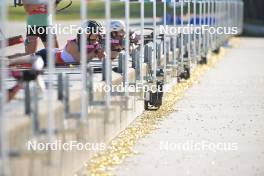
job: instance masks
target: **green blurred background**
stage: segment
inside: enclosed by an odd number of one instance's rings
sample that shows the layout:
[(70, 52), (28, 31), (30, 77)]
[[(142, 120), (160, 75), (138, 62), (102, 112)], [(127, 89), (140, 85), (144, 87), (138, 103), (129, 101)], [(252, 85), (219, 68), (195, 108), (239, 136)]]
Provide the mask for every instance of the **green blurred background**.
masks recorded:
[[(264, 36), (264, 0), (244, 0), (244, 23), (245, 21), (244, 30), (244, 35), (260, 36)], [(71, 7), (63, 11), (56, 14), (56, 20), (80, 20), (80, 0), (73, 0), (73, 3)], [(105, 3), (102, 1), (89, 0), (88, 5), (88, 18), (93, 19), (101, 19), (105, 17)], [(19, 7), (15, 8), (11, 3), (9, 9), (9, 21), (24, 21), (26, 18), (25, 13), (23, 7)], [(124, 18), (125, 14), (125, 6), (124, 2), (115, 1), (111, 3), (111, 10), (112, 18)], [(140, 18), (140, 2), (131, 2), (130, 7), (130, 18)], [(152, 10), (152, 2), (145, 2), (145, 18), (152, 18), (153, 15)], [(163, 6), (162, 2), (158, 1), (157, 4), (157, 16), (162, 18), (163, 14)], [(60, 3), (59, 8), (63, 7), (70, 2), (69, 0), (65, 0)], [(172, 8), (168, 5), (168, 13), (172, 13)], [(180, 11), (178, 8), (178, 14)], [(185, 6), (185, 11), (187, 9)]]
[[(56, 14), (56, 19), (59, 20), (79, 20), (80, 18), (80, 2), (76, 0), (73, 0), (73, 5), (68, 8)], [(105, 4), (104, 2), (96, 1), (90, 1), (92, 2), (88, 2), (88, 17), (92, 19), (96, 19), (105, 18)], [(111, 10), (112, 18), (124, 18), (125, 14), (125, 6), (124, 2), (112, 2), (111, 5)], [(23, 7), (16, 7), (16, 8), (11, 5), (9, 7), (9, 20), (25, 20), (26, 18), (25, 13)], [(140, 16), (140, 3), (136, 2), (131, 2), (130, 7), (130, 12), (131, 18), (139, 18)], [(152, 3), (145, 3), (145, 16), (148, 17), (152, 17)], [(163, 6), (161, 2), (157, 2), (157, 16), (162, 16), (163, 10)], [(65, 1), (61, 2), (58, 8), (64, 7), (69, 1), (67, 0), (63, 0)]]

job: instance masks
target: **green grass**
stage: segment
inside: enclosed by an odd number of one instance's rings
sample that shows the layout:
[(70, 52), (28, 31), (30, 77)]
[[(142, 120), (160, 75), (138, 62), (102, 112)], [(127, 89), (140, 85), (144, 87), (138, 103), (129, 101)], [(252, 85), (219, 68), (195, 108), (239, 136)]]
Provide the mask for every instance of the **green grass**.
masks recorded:
[[(74, 1), (71, 7), (63, 11), (56, 14), (56, 19), (59, 20), (76, 20), (80, 19), (80, 5), (78, 1)], [(95, 19), (101, 19), (105, 17), (105, 6), (103, 2), (95, 2), (93, 3), (89, 3), (88, 6), (88, 18)], [(113, 2), (111, 6), (111, 14), (112, 18), (122, 18), (125, 16), (124, 3), (120, 2)], [(23, 7), (13, 8), (15, 7), (9, 7), (9, 19), (12, 20), (25, 20), (26, 16)], [(140, 5), (137, 3), (132, 3), (130, 7), (131, 13), (131, 18), (135, 18), (140, 16)], [(148, 3), (145, 8), (145, 13), (149, 18), (152, 14), (152, 4)], [(63, 6), (63, 3), (62, 5), (59, 6)], [(160, 11), (159, 14), (161, 14)]]
[[(76, 20), (80, 19), (80, 5), (79, 1), (73, 1), (73, 3), (71, 7), (61, 12), (56, 14), (56, 19), (59, 20)], [(88, 12), (87, 14), (89, 19), (101, 19), (105, 17), (105, 6), (104, 2), (90, 2), (88, 5)], [(111, 5), (111, 14), (112, 18), (124, 18), (125, 16), (125, 9), (124, 2), (112, 2)], [(13, 7), (9, 7), (9, 20), (14, 20), (23, 21), (27, 18), (26, 17), (23, 7), (19, 7), (15, 8)], [(130, 4), (130, 17), (133, 18), (139, 18), (140, 16), (140, 4), (135, 2)], [(145, 3), (145, 17), (152, 17), (152, 3)], [(157, 16), (161, 17), (162, 15), (163, 17), (163, 5), (161, 2), (157, 2)], [(66, 1), (61, 4), (59, 8), (64, 6), (67, 1)], [(172, 9), (168, 8), (169, 12), (172, 13)]]

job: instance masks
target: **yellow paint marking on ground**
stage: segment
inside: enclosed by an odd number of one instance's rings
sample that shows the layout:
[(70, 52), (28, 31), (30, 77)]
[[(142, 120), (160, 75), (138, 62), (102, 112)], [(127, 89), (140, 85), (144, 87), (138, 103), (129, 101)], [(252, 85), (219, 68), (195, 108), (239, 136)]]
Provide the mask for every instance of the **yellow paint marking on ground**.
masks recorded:
[[(164, 98), (164, 102), (160, 109), (156, 111), (146, 111), (133, 122), (123, 131), (115, 138), (110, 142), (106, 150), (97, 154), (89, 161), (85, 165), (87, 169), (87, 175), (94, 176), (109, 176), (114, 175), (110, 172), (114, 169), (112, 167), (122, 163), (126, 157), (130, 157), (137, 153), (134, 149), (135, 144), (142, 138), (146, 137), (147, 135), (151, 133), (158, 128), (160, 121), (161, 121), (168, 117), (169, 114), (174, 111), (173, 106), (174, 108), (175, 103), (181, 99), (184, 95), (187, 89), (199, 81), (202, 75), (206, 73), (209, 69), (214, 67), (217, 63), (225, 54), (227, 49), (221, 48), (221, 52), (217, 55), (211, 55), (208, 61), (208, 65), (200, 65), (196, 68), (192, 74), (190, 79), (182, 82), (176, 85), (172, 88), (170, 92), (166, 93)], [(239, 39), (235, 38), (230, 41), (231, 46), (238, 46)]]

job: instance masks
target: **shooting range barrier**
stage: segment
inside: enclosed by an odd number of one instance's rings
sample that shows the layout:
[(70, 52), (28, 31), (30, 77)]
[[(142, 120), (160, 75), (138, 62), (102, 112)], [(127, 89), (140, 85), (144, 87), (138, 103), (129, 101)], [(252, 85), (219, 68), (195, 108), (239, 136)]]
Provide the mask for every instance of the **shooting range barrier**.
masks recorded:
[[(133, 31), (138, 38), (138, 42), (132, 42), (130, 36), (126, 34), (124, 51), (120, 52), (118, 59), (112, 62), (110, 54), (111, 48), (110, 24), (111, 20), (111, 4), (118, 2), (105, 0), (105, 17), (104, 21), (105, 31), (105, 51), (106, 55), (103, 61), (95, 60), (87, 62), (86, 43), (86, 35), (81, 35), (81, 64), (68, 67), (55, 67), (52, 51), (54, 40), (52, 35), (48, 35), (48, 66), (35, 81), (24, 81), (22, 92), (17, 99), (7, 103), (7, 92), (9, 84), (17, 81), (7, 76), (9, 71), (5, 62), (7, 48), (20, 43), (21, 38), (16, 38), (14, 43), (10, 43), (7, 37), (7, 0), (1, 0), (0, 5), (1, 47), (0, 54), (1, 62), (0, 90), (0, 175), (6, 176), (15, 175), (70, 175), (82, 167), (81, 164), (88, 160), (96, 151), (51, 151), (29, 151), (25, 146), (28, 140), (46, 143), (76, 141), (94, 143), (104, 143), (110, 140), (126, 127), (139, 115), (145, 110), (156, 110), (162, 105), (162, 99), (164, 92), (144, 90), (144, 86), (153, 86), (162, 90), (164, 85), (172, 83), (176, 84), (188, 79), (198, 64), (207, 64), (209, 53), (218, 53), (221, 47), (228, 45), (228, 40), (235, 35), (239, 35), (242, 31), (243, 4), (242, 0), (224, 0), (158, 1), (124, 1), (125, 12), (124, 17), (126, 31)], [(200, 33), (189, 33), (180, 32), (176, 34), (162, 33), (158, 24), (176, 29), (190, 27), (197, 28), (207, 26), (213, 29), (224, 27), (228, 28), (237, 27), (237, 34), (212, 33), (208, 30)], [(137, 24), (132, 26), (130, 16), (130, 3), (140, 3), (140, 19), (137, 19)], [(86, 9), (89, 4), (86, 0), (80, 0), (80, 26), (86, 22), (90, 12)], [(153, 12), (153, 25), (146, 25), (145, 18), (145, 5), (151, 5)], [(54, 1), (35, 0), (29, 2), (34, 4), (43, 3), (47, 4), (49, 13), (54, 15)], [(163, 17), (161, 21), (157, 16), (157, 10), (163, 6)], [(111, 88), (121, 85), (124, 91), (118, 92)], [(129, 87), (137, 88), (138, 84), (142, 86), (138, 91)], [(45, 92), (41, 91), (40, 87), (46, 87)], [(106, 86), (111, 91), (104, 91)], [(17, 6), (20, 2), (14, 1)]]

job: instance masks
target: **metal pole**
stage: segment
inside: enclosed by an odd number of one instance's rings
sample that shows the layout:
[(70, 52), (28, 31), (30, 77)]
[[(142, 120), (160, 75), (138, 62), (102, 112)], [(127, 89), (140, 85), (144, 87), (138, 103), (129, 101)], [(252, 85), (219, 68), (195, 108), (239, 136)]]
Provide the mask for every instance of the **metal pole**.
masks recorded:
[[(209, 8), (208, 14), (209, 18), (208, 16), (209, 23), (209, 26), (212, 27), (212, 0), (208, 0)], [(208, 34), (208, 38), (209, 48), (213, 49), (212, 48), (212, 42), (211, 44), (212, 40), (211, 41), (212, 34), (210, 33)]]
[[(105, 0), (105, 6), (106, 24), (106, 29), (105, 27), (106, 35), (106, 53), (107, 53), (105, 58), (106, 74), (105, 84), (110, 88), (111, 88), (111, 76), (112, 72), (111, 63), (111, 56), (110, 39), (110, 27), (111, 9), (111, 1), (109, 0)], [(106, 107), (109, 107), (110, 105), (110, 93), (112, 92), (106, 91), (105, 94)]]
[[(229, 10), (228, 1), (226, 0), (224, 0), (222, 10), (223, 19), (222, 17), (222, 23), (224, 27), (228, 27), (228, 20), (227, 22), (228, 18), (229, 14), (228, 16)], [(223, 34), (223, 40), (222, 38), (223, 41), (221, 42), (225, 42), (225, 41), (227, 37), (226, 34)]]
[(238, 23), (237, 13), (238, 9), (237, 11), (237, 2), (239, 1), (234, 1), (234, 15), (232, 25), (232, 27), (237, 26), (238, 26), (237, 23), (238, 25), (237, 21)]
[[(224, 5), (225, 5), (224, 1), (220, 1), (219, 4), (220, 8), (219, 6), (219, 26), (224, 27), (225, 27), (224, 23), (222, 22), (224, 21), (223, 18), (224, 18), (223, 14), (223, 10), (225, 9)], [(224, 34), (219, 34), (219, 45), (221, 45), (223, 41)]]
[[(4, 61), (5, 57), (5, 50), (6, 42), (5, 40), (1, 40), (0, 47), (0, 96), (0, 104), (1, 102), (0, 109), (0, 175), (6, 176), (10, 175), (9, 160), (9, 155), (8, 157), (9, 149), (8, 151), (9, 145), (8, 135), (6, 125), (7, 124), (6, 119), (7, 117), (5, 111), (6, 107), (5, 106), (7, 102), (6, 85), (6, 80), (5, 80), (7, 75), (6, 70), (6, 65)], [(3, 34), (6, 34), (6, 29), (7, 9), (7, 2), (6, 0), (2, 0), (0, 3), (0, 27), (2, 31)]]
[[(188, 54), (188, 59), (190, 62), (191, 58), (191, 35), (188, 31), (188, 42), (187, 46)], [(191, 14), (190, 9), (191, 9), (190, 5), (190, 1), (187, 2), (188, 10), (187, 9), (188, 13), (187, 11), (188, 15), (188, 29), (190, 32), (191, 24)]]
[(30, 96), (30, 89), (29, 82), (26, 82), (25, 85), (25, 91), (24, 89), (25, 97), (25, 101), (24, 99), (25, 107), (25, 113), (26, 115), (30, 115), (31, 112), (30, 99), (31, 101)]
[[(225, 27), (224, 21), (223, 18), (224, 20), (223, 11), (225, 8), (226, 10), (225, 3), (224, 1), (221, 1), (219, 5), (220, 5), (219, 12), (219, 17), (220, 15), (219, 22), (219, 26), (224, 27)], [(220, 45), (222, 45), (224, 36), (224, 34), (220, 34), (219, 38), (220, 38), (219, 42), (220, 40)]]
[[(52, 81), (52, 77), (55, 70), (54, 63), (53, 49), (54, 47), (54, 40), (51, 29), (49, 29), (48, 34), (48, 85), (47, 98), (48, 116), (47, 125), (48, 129), (47, 131), (49, 140), (51, 141), (53, 137), (55, 128), (53, 106), (54, 102), (53, 98)], [(50, 0), (52, 1), (48, 1), (48, 6), (49, 22), (49, 26), (53, 25), (52, 24), (54, 11), (54, 0)]]
[[(212, 25), (215, 29), (215, 0), (211, 0), (212, 8)], [(216, 33), (212, 34), (211, 38), (211, 42), (213, 49), (214, 47), (214, 38), (215, 34)]]
[[(197, 18), (196, 11), (196, 0), (193, 0), (193, 25), (195, 30), (196, 26), (196, 16)], [(194, 30), (192, 34), (194, 38), (194, 47), (193, 45), (194, 50), (194, 54), (195, 58), (197, 58), (197, 54), (196, 41), (197, 40), (195, 31)]]
[[(220, 6), (219, 9), (219, 26), (224, 27), (225, 27), (225, 25), (223, 21), (224, 21), (223, 18), (224, 20), (223, 11), (225, 9), (227, 9), (223, 6), (225, 5), (224, 1), (220, 1), (219, 6)], [(220, 34), (219, 37), (220, 44), (219, 42), (220, 46), (221, 45), (223, 41), (224, 34)]]
[[(177, 37), (179, 36), (174, 36), (173, 39), (174, 44), (172, 45), (174, 45), (173, 48), (173, 54), (174, 52), (173, 57), (173, 65), (175, 68), (177, 64), (176, 49), (176, 37)], [(176, 0), (174, 0), (173, 3), (173, 26), (176, 27)]]
[[(166, 78), (167, 72), (166, 74), (167, 70), (166, 72), (167, 60), (167, 47), (166, 49), (167, 45), (167, 42), (166, 33), (164, 33), (164, 48), (163, 46), (164, 50), (164, 56), (163, 63), (164, 65), (163, 70), (165, 78)], [(166, 19), (167, 21), (166, 16), (167, 18), (166, 13), (166, 0), (163, 0), (163, 4), (164, 8), (163, 10), (164, 14), (163, 13), (164, 18), (163, 16), (164, 20), (164, 26), (165, 28), (167, 24)]]
[(70, 93), (69, 88), (70, 90), (69, 83), (69, 78), (68, 74), (64, 73), (63, 74), (62, 76), (63, 80), (62, 82), (63, 86), (63, 93), (62, 91), (63, 97), (64, 113), (64, 119), (67, 119), (70, 114), (70, 106), (69, 101)]
[[(230, 3), (231, 8), (230, 11), (230, 26), (228, 27), (232, 27), (233, 23), (234, 15), (234, 9), (235, 11), (234, 6), (234, 1), (231, 0)], [(233, 36), (231, 34), (230, 33), (229, 37)]]
[[(212, 0), (212, 25), (216, 30), (216, 22), (215, 24), (216, 16), (216, 0)], [(215, 32), (212, 36), (212, 41), (214, 49), (215, 47), (215, 38), (216, 34)]]
[(58, 90), (57, 88), (58, 98), (57, 96), (58, 100), (62, 101), (63, 99), (63, 87), (64, 89), (63, 84), (63, 73), (59, 73), (58, 76), (58, 80), (57, 78), (58, 84)]
[[(216, 11), (215, 20), (215, 24), (216, 28), (219, 27), (219, 1), (216, 0), (215, 2), (216, 4)], [(219, 48), (218, 44), (219, 46), (219, 41), (218, 37), (219, 39), (219, 34), (216, 33), (215, 40), (216, 49), (217, 48)]]
[(129, 1), (125, 1), (125, 17), (126, 33), (125, 50), (126, 50), (125, 55), (125, 62), (124, 60), (125, 67), (123, 75), (124, 77), (125, 94), (127, 97), (128, 95), (128, 86), (129, 82), (128, 77), (128, 71), (129, 67), (128, 64), (129, 54), (130, 56), (129, 51), (129, 46), (130, 40), (129, 33), (130, 29), (129, 24), (130, 8), (130, 3)]
[[(183, 49), (184, 51), (183, 40), (184, 35), (182, 30), (181, 32), (181, 62), (183, 65), (184, 59), (184, 54)], [(183, 27), (183, 13), (184, 7), (183, 9), (184, 4), (183, 0), (181, 0), (181, 27), (183, 30), (184, 25)]]
[(32, 132), (33, 136), (35, 136), (39, 135), (40, 130), (39, 128), (39, 124), (38, 107), (38, 94), (36, 84), (35, 82), (31, 82), (29, 83), (30, 95), (30, 106), (32, 110), (30, 114), (30, 116), (32, 120)]
[[(233, 0), (230, 0), (229, 4), (230, 2), (230, 16), (229, 20), (230, 22), (229, 27), (231, 28), (233, 24), (234, 14), (234, 5)], [(229, 34), (229, 38), (230, 37), (233, 35)]]
[[(213, 12), (212, 10), (213, 16), (212, 14), (213, 18), (213, 26), (216, 30), (216, 1), (214, 0), (212, 0), (213, 6)], [(217, 49), (216, 46), (216, 34), (217, 33), (213, 34), (212, 39), (213, 48), (216, 49)]]
[(140, 53), (140, 63), (139, 65), (140, 69), (139, 67), (140, 71), (140, 83), (142, 83), (144, 78), (143, 77), (143, 70), (144, 54), (144, 24), (145, 26), (144, 21), (144, 0), (141, 0), (141, 38)]
[[(209, 7), (209, 12), (208, 10), (209, 19), (208, 17), (209, 22), (209, 26), (212, 27), (212, 0), (210, 0), (208, 1)], [(209, 33), (208, 41), (209, 45), (209, 48), (213, 49), (212, 48), (212, 42), (211, 44), (212, 40), (211, 39), (212, 35), (213, 34)]]
[(236, 23), (235, 27), (239, 27), (239, 1), (236, 1), (236, 16), (235, 23)]
[(241, 0), (240, 5), (240, 12), (241, 10), (240, 15), (240, 33), (242, 33), (243, 29), (243, 25), (244, 27), (243, 23), (244, 15), (243, 10), (244, 12), (243, 8), (244, 10), (244, 4)]
[[(203, 4), (203, 25), (207, 25), (206, 22), (206, 1), (204, 1)], [(203, 54), (205, 58), (206, 56), (206, 32), (204, 32), (203, 37)]]
[[(211, 17), (210, 11), (211, 7), (210, 0), (207, 0), (207, 21), (210, 28), (211, 24), (210, 25), (211, 21), (210, 22)], [(206, 44), (207, 42), (207, 48), (206, 48), (208, 53), (209, 49), (210, 49), (210, 34), (208, 30), (207, 35), (207, 39)]]
[(87, 14), (87, 1), (85, 0), (81, 0), (80, 13), (81, 11), (81, 23), (83, 31), (82, 30), (81, 39), (81, 47), (80, 45), (81, 51), (80, 50), (81, 58), (80, 57), (81, 64), (81, 69), (82, 73), (81, 76), (82, 82), (81, 101), (81, 121), (86, 123), (87, 119), (88, 104), (87, 101), (88, 101), (87, 92), (86, 85), (87, 87), (87, 62), (86, 43), (86, 26), (83, 26), (86, 24)]
[[(202, 2), (199, 1), (199, 24), (200, 30), (202, 29)], [(199, 47), (198, 48), (199, 52), (198, 50), (199, 54), (199, 57), (201, 57), (201, 50), (202, 40), (202, 36), (201, 32), (202, 32), (201, 30), (199, 34)]]
[(152, 76), (155, 81), (156, 79), (157, 64), (156, 59), (157, 61), (156, 54), (157, 56), (156, 49), (156, 27), (157, 29), (156, 23), (157, 19), (156, 18), (156, 0), (153, 0), (153, 20), (154, 18), (153, 23), (154, 23), (153, 26), (154, 30), (153, 28), (153, 41), (154, 53), (153, 55), (154, 57), (152, 61), (153, 65), (153, 74)]
[[(230, 0), (228, 0), (226, 1), (227, 7), (227, 14), (226, 19), (225, 19), (227, 23), (227, 27), (230, 27), (230, 20), (231, 14), (230, 16), (231, 12), (231, 7)], [(227, 33), (225, 40), (227, 40), (227, 39), (229, 36)]]

